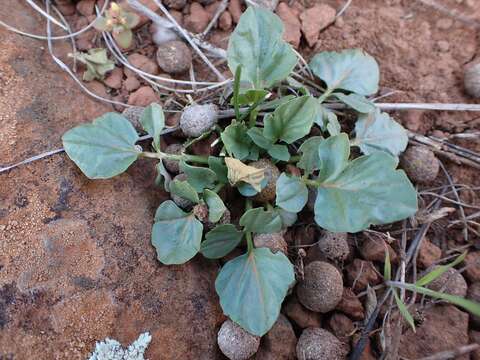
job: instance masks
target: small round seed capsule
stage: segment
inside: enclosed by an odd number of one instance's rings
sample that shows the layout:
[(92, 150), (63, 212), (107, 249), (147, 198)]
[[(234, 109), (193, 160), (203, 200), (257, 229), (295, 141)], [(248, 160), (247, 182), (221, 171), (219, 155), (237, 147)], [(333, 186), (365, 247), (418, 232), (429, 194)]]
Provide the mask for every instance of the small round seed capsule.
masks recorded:
[(191, 105), (185, 108), (181, 116), (180, 121), (180, 127), (185, 135), (191, 137), (197, 137), (201, 135), (209, 130), (217, 123), (218, 119), (218, 110), (217, 106), (213, 104), (198, 105), (194, 104), (196, 105)]

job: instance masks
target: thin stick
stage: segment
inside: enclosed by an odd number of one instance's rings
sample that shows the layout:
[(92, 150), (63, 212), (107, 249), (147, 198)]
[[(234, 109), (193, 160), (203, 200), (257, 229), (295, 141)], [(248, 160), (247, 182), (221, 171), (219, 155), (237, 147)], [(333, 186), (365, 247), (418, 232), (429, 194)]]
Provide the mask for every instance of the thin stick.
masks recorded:
[(475, 28), (479, 28), (480, 26), (477, 21), (474, 20), (462, 14), (455, 10), (452, 10), (444, 6), (439, 4), (432, 0), (416, 0), (423, 4), (427, 6), (429, 6), (435, 9), (464, 23)]
[(68, 31), (68, 28), (63, 24), (56, 19), (54, 17), (47, 13), (32, 0), (26, 0), (28, 4), (38, 12), (44, 16), (47, 20), (52, 22), (63, 29), (63, 30)]
[(208, 33), (211, 30), (218, 20), (220, 16), (225, 10), (228, 6), (229, 0), (222, 0), (222, 1), (218, 6), (216, 11), (214, 15), (204, 31), (200, 34), (200, 37), (205, 37)]
[(337, 18), (341, 16), (347, 9), (351, 4), (353, 0), (348, 0), (346, 3), (336, 15), (335, 18)]
[(461, 346), (456, 349), (448, 351), (443, 351), (430, 356), (421, 358), (420, 360), (445, 360), (458, 358), (459, 356), (467, 354), (476, 350), (480, 348), (480, 344), (474, 343), (473, 342), (472, 344)]
[(480, 105), (476, 104), (467, 104), (449, 103), (443, 104), (445, 103), (376, 103), (377, 107), (383, 110), (428, 110), (451, 111), (480, 111)]

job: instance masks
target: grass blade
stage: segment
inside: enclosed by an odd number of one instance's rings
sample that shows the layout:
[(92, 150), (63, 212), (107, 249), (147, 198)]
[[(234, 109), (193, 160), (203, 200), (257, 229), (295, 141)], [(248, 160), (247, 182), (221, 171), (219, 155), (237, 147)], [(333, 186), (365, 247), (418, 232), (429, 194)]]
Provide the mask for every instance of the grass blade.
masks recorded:
[(386, 281), (390, 281), (391, 279), (391, 264), (390, 257), (388, 249), (387, 248), (385, 254), (384, 273), (384, 280)]
[(397, 306), (401, 314), (407, 322), (411, 327), (414, 332), (416, 332), (414, 320), (412, 316), (409, 312), (406, 306), (400, 298), (397, 293), (395, 289), (393, 289), (393, 292)]
[(415, 284), (415, 285), (420, 286), (424, 286), (430, 283), (439, 277), (448, 270), (462, 262), (465, 258), (468, 252), (464, 252), (464, 253), (457, 257), (454, 261), (449, 264), (439, 266), (418, 280)]

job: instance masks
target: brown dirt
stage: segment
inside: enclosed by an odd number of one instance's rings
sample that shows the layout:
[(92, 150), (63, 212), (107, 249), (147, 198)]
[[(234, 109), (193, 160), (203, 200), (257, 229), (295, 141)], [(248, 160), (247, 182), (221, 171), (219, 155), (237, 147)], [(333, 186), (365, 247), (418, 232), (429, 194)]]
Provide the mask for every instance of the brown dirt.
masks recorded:
[[(151, 359), (215, 359), (220, 357), (216, 343), (216, 332), (224, 319), (213, 286), (218, 265), (198, 257), (184, 266), (162, 266), (156, 259), (149, 237), (153, 214), (166, 195), (153, 186), (154, 173), (150, 162), (140, 161), (119, 177), (106, 181), (88, 181), (63, 153), (0, 175), (0, 358), (29, 359), (84, 359), (93, 348), (95, 342), (109, 336), (128, 346), (141, 332), (150, 331), (153, 337), (147, 356)], [(455, 20), (446, 29), (445, 16), (412, 0), (355, 0), (340, 21), (321, 32), (315, 50), (335, 50), (354, 47), (363, 48), (380, 62), (382, 92), (393, 90), (402, 91), (385, 101), (446, 102), (474, 102), (464, 94), (462, 83), (462, 67), (477, 55), (478, 37), (476, 31)], [(13, 34), (1, 28), (0, 33), (0, 164), (8, 164), (61, 145), (60, 137), (68, 129), (112, 109), (87, 97), (52, 61), (44, 43)], [(399, 112), (392, 114), (411, 129), (428, 135), (436, 130), (453, 133), (480, 128), (477, 114), (444, 112)], [(11, 1), (0, 9), (0, 18), (26, 31), (42, 34), (45, 24), (22, 2)], [(468, 167), (447, 163), (455, 182), (480, 187), (478, 172)], [(459, 10), (474, 19), (480, 19), (480, 8), (469, 5), (469, 1), (443, 0), (441, 4)], [(64, 57), (69, 51), (68, 43), (57, 44), (56, 51)], [(210, 37), (224, 43), (227, 33), (216, 30)], [(465, 195), (464, 200), (479, 205), (478, 194)], [(312, 53), (303, 39), (300, 47), (308, 59)], [(458, 142), (480, 152), (480, 143)], [(339, 9), (345, 1), (321, 1)], [(449, 240), (461, 239), (460, 231), (448, 233)], [(443, 244), (433, 232), (429, 238), (437, 245)], [(437, 181), (445, 184), (441, 176)]]

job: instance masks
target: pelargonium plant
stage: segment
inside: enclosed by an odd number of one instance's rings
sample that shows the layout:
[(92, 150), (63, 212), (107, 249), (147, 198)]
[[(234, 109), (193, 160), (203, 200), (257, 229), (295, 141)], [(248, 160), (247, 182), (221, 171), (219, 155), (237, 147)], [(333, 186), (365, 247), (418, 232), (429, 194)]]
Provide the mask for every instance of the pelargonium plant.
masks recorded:
[[(218, 274), (215, 285), (223, 312), (250, 333), (261, 336), (270, 329), (278, 317), (283, 300), (295, 280), (294, 266), (284, 252), (255, 246), (253, 238), (259, 234), (276, 234), (292, 226), (309, 199), (314, 200), (315, 222), (322, 228), (332, 232), (359, 232), (373, 225), (387, 224), (410, 217), (417, 211), (417, 193), (404, 172), (397, 169), (398, 155), (407, 147), (407, 132), (387, 114), (379, 111), (367, 97), (378, 92), (379, 69), (375, 59), (358, 49), (335, 52), (322, 52), (314, 56), (309, 65), (310, 70), (318, 79), (317, 89), (324, 89), (317, 97), (290, 76), (298, 61), (294, 50), (282, 39), (283, 25), (277, 16), (265, 9), (250, 7), (242, 16), (230, 39), (228, 49), (228, 65), (235, 77), (231, 101), (234, 115), (232, 120), (220, 121), (208, 111), (199, 112), (200, 117), (191, 116), (192, 108), (186, 108), (180, 125), (186, 134), (193, 133), (199, 137), (210, 131), (218, 131), (222, 149), (217, 156), (190, 155), (186, 149), (174, 155), (160, 150), (160, 137), (165, 128), (164, 114), (160, 106), (154, 103), (145, 109), (141, 118), (142, 127), (153, 139), (151, 152), (143, 150), (137, 143), (140, 137), (130, 122), (118, 113), (107, 113), (90, 123), (77, 126), (63, 135), (65, 151), (89, 179), (105, 179), (121, 174), (140, 157), (150, 158), (157, 161), (156, 167), (165, 188), (175, 201), (168, 200), (160, 204), (155, 214), (151, 237), (159, 261), (164, 264), (183, 264), (199, 253), (210, 259), (221, 259), (237, 248), (246, 249), (244, 254), (226, 262)], [(240, 198), (244, 198), (244, 211), (238, 221), (231, 222), (227, 207), (219, 193), (223, 187), (235, 187)], [(352, 138), (342, 130), (331, 103), (340, 104), (358, 114)], [(164, 164), (176, 162), (183, 177), (172, 179)], [(286, 172), (286, 164), (296, 167), (297, 171)], [(355, 153), (362, 155), (352, 156), (351, 148), (356, 148)], [(311, 136), (314, 127), (319, 135)], [(201, 110), (203, 105), (194, 105)]]

